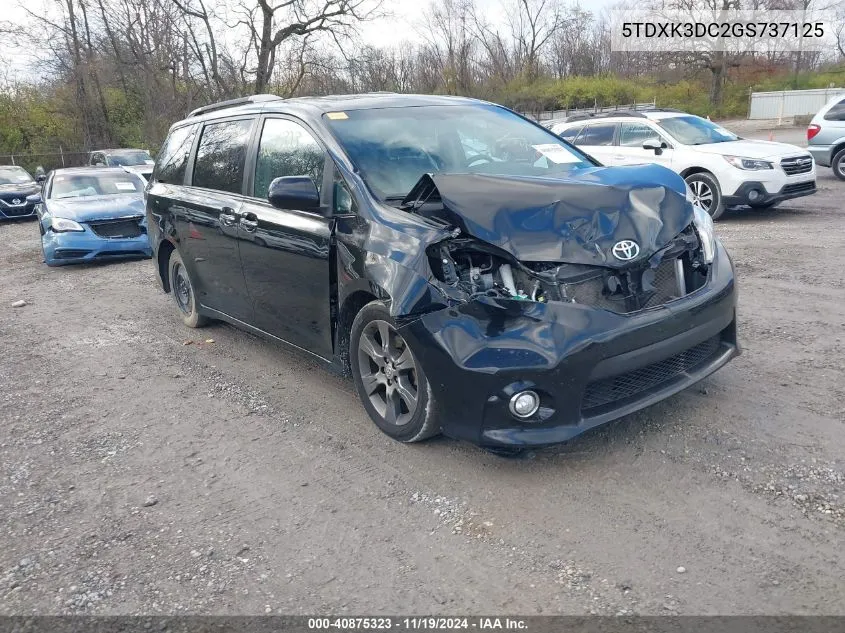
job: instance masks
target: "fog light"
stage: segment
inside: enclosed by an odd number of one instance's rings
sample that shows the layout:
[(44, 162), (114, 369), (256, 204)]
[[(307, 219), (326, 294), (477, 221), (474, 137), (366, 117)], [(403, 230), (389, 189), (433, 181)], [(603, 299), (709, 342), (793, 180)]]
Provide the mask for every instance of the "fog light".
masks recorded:
[(527, 390), (514, 394), (510, 400), (509, 407), (510, 411), (514, 416), (522, 419), (531, 417), (538, 411), (540, 404), (540, 397), (533, 391)]
[(748, 197), (749, 201), (753, 202), (757, 200), (761, 197), (761, 193), (758, 190), (754, 189), (748, 193)]

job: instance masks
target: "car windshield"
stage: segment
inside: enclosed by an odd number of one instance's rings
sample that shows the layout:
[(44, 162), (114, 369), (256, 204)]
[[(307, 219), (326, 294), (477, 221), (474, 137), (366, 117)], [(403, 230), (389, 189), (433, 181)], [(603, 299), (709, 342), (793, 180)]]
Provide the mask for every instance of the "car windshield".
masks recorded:
[(50, 198), (55, 199), (77, 198), (84, 197), (135, 194), (140, 194), (144, 188), (143, 182), (137, 176), (127, 173), (121, 174), (98, 174), (58, 175), (54, 176), (51, 187)]
[(15, 166), (2, 166), (0, 169), (0, 185), (23, 184), (28, 184), (34, 182), (32, 177), (25, 169)]
[(497, 106), (477, 105), (473, 106), (421, 106), (360, 110), (328, 113), (324, 116), (330, 128), (374, 194), (381, 199), (398, 199), (405, 196), (425, 173), (466, 173), (562, 177), (571, 171), (594, 166), (585, 157), (545, 129), (533, 125), (508, 110)]
[(131, 151), (109, 154), (109, 160), (111, 165), (118, 166), (138, 166), (152, 164), (154, 162), (151, 156), (147, 151), (138, 150), (136, 151)]
[(679, 142), (686, 145), (699, 145), (740, 140), (735, 134), (703, 118), (692, 115), (685, 116), (664, 118), (657, 121), (658, 125), (664, 129)]

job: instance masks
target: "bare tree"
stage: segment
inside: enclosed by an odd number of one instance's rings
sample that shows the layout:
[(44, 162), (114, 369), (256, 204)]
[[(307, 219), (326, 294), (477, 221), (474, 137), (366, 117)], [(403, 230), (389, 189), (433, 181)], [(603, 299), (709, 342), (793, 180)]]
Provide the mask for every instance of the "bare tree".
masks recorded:
[(373, 18), (377, 15), (381, 4), (380, 0), (241, 0), (238, 8), (241, 18), (238, 22), (238, 26), (246, 27), (249, 34), (250, 49), (255, 53), (252, 93), (260, 93), (266, 91), (275, 68), (277, 53), (283, 44), (297, 38), (306, 38), (312, 34), (323, 34), (334, 40), (340, 49), (341, 39), (353, 33), (356, 23)]

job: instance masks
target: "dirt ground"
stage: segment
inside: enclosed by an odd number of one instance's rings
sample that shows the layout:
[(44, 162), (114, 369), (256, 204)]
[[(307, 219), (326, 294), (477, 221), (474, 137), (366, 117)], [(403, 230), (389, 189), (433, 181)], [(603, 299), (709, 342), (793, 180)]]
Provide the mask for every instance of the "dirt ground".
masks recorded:
[(0, 225), (0, 381), (0, 614), (316, 613), (699, 614), (845, 614), (845, 342), (845, 210), (845, 185), (821, 168), (818, 194), (765, 212), (730, 213), (716, 227), (736, 261), (740, 285), (740, 334), (745, 354), (696, 388), (562, 445), (510, 461), (448, 439), (408, 446), (391, 442), (368, 420), (349, 383), (296, 354), (222, 324), (195, 332), (182, 327), (170, 299), (158, 290), (150, 261), (48, 270), (41, 262), (37, 226), (32, 222)]

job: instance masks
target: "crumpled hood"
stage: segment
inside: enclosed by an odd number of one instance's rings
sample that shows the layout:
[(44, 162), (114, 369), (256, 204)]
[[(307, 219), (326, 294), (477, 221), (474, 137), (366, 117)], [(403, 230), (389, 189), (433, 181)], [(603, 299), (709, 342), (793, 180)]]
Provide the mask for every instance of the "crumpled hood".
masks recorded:
[[(503, 249), (521, 261), (552, 262), (598, 265), (620, 268), (643, 261), (666, 244), (693, 221), (693, 207), (686, 199), (685, 184), (681, 176), (657, 164), (620, 167), (597, 167), (575, 172), (567, 179), (469, 174), (434, 174), (429, 176), (438, 190), (444, 209), (438, 215), (467, 234)], [(613, 256), (612, 247), (621, 240), (634, 240), (640, 247), (640, 254), (632, 261), (621, 261)]]
[(144, 198), (137, 194), (97, 196), (61, 199), (52, 199), (46, 202), (49, 212), (52, 216), (73, 220), (79, 222), (87, 222), (92, 220), (111, 219), (127, 216), (143, 216), (145, 212)]

